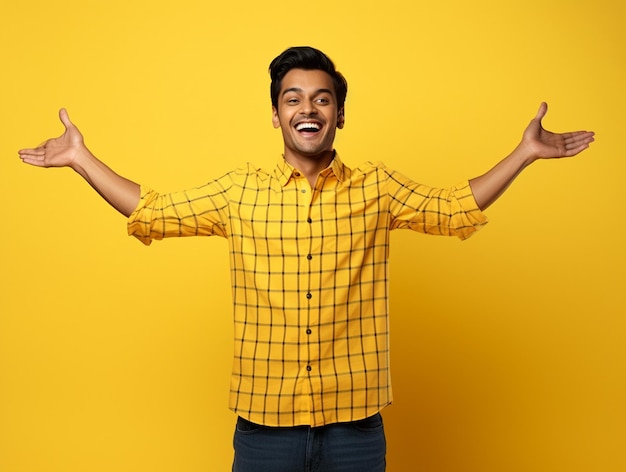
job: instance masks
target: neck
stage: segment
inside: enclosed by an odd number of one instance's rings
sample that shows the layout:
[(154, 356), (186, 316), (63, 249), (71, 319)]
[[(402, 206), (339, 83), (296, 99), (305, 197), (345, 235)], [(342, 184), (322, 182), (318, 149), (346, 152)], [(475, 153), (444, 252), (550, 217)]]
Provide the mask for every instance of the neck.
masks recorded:
[(284, 157), (286, 161), (301, 172), (302, 172), (309, 182), (312, 188), (315, 186), (316, 179), (320, 172), (327, 168), (331, 163), (334, 158), (335, 153), (333, 150), (327, 151), (315, 156), (308, 156), (298, 155), (291, 153), (285, 153)]

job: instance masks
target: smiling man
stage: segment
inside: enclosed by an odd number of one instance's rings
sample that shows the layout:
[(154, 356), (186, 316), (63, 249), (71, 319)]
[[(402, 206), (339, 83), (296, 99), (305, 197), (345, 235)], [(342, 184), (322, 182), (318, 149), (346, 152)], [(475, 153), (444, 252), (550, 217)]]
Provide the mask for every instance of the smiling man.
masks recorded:
[(85, 146), (81, 134), (63, 109), (60, 114), (66, 133), (37, 147), (18, 151), (23, 162), (42, 167), (67, 166), (79, 173), (114, 207), (128, 218), (128, 232), (146, 244), (167, 237), (215, 235), (229, 239), (234, 316), (235, 350), (230, 390), (230, 407), (238, 416), (234, 442), (234, 472), (286, 472), (309, 471), (338, 472), (384, 472), (386, 443), (380, 411), (392, 401), (389, 367), (388, 298), (389, 231), (404, 228), (428, 234), (469, 237), (487, 222), (483, 211), (499, 196), (525, 167), (538, 159), (573, 156), (586, 149), (593, 140), (593, 133), (585, 131), (557, 134), (545, 131), (540, 123), (548, 108), (544, 103), (523, 134), (520, 144), (488, 173), (450, 188), (435, 188), (419, 184), (379, 163), (366, 163), (352, 169), (342, 163), (333, 146), (336, 129), (344, 127), (347, 83), (329, 58), (315, 48), (299, 47), (286, 50), (270, 64), (273, 125), (283, 132), (284, 152), (276, 167), (266, 172), (249, 164), (194, 189), (164, 195), (123, 178), (102, 163)]

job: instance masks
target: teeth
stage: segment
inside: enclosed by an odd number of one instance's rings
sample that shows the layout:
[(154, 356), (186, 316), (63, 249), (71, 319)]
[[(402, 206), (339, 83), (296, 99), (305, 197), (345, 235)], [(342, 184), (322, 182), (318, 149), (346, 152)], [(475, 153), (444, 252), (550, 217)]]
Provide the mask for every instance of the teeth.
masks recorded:
[(296, 126), (296, 130), (301, 131), (301, 130), (310, 129), (319, 130), (321, 126), (317, 123), (309, 122), (302, 122), (304, 123), (300, 123)]

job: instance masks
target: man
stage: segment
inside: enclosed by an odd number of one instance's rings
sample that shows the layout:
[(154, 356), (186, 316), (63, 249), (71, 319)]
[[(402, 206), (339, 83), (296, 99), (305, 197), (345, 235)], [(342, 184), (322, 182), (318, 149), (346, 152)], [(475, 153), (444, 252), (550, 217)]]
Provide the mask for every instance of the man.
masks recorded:
[(68, 166), (84, 177), (110, 204), (129, 218), (128, 231), (148, 245), (152, 240), (175, 236), (218, 235), (229, 240), (234, 307), (235, 349), (229, 406), (239, 415), (235, 435), (234, 471), (383, 471), (385, 467), (385, 439), (379, 411), (391, 402), (388, 348), (388, 256), (389, 230), (406, 228), (425, 233), (468, 237), (487, 222), (482, 211), (498, 198), (521, 171), (537, 159), (573, 156), (586, 149), (593, 140), (593, 132), (555, 134), (543, 129), (541, 122), (548, 108), (542, 103), (515, 150), (486, 174), (448, 189), (437, 189), (418, 184), (379, 163), (368, 163), (352, 169), (342, 163), (333, 146), (336, 129), (344, 127), (347, 84), (328, 57), (314, 48), (302, 47), (285, 50), (270, 65), (273, 126), (281, 129), (284, 143), (283, 159), (269, 172), (248, 165), (195, 189), (162, 195), (117, 175), (90, 152), (64, 109), (59, 113), (66, 133), (35, 148), (18, 151), (24, 162), (42, 167)]

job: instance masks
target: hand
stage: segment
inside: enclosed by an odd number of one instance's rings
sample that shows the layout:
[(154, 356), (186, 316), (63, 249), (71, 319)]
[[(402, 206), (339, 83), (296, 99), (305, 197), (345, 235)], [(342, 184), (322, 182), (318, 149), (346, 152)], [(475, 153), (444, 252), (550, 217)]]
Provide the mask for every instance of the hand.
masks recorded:
[(23, 162), (36, 166), (43, 167), (60, 167), (67, 166), (72, 167), (76, 160), (78, 155), (84, 152), (88, 152), (84, 144), (83, 137), (79, 130), (70, 120), (67, 112), (64, 108), (59, 111), (59, 117), (65, 128), (65, 132), (60, 137), (50, 139), (35, 148), (23, 149), (18, 151), (19, 156)]
[(530, 123), (524, 132), (521, 143), (506, 157), (486, 173), (469, 181), (477, 204), (481, 210), (485, 210), (506, 190), (523, 169), (537, 159), (570, 157), (579, 153), (589, 147), (590, 143), (594, 141), (594, 132), (580, 131), (559, 134), (553, 133), (544, 129), (541, 122), (547, 111), (547, 103), (541, 103), (537, 115)]
[(589, 147), (590, 143), (594, 141), (594, 133), (587, 131), (578, 131), (558, 134), (545, 130), (542, 125), (542, 119), (546, 115), (548, 107), (544, 101), (540, 106), (537, 115), (530, 123), (524, 132), (520, 147), (525, 147), (533, 160), (543, 158), (559, 158), (575, 156), (576, 155)]

